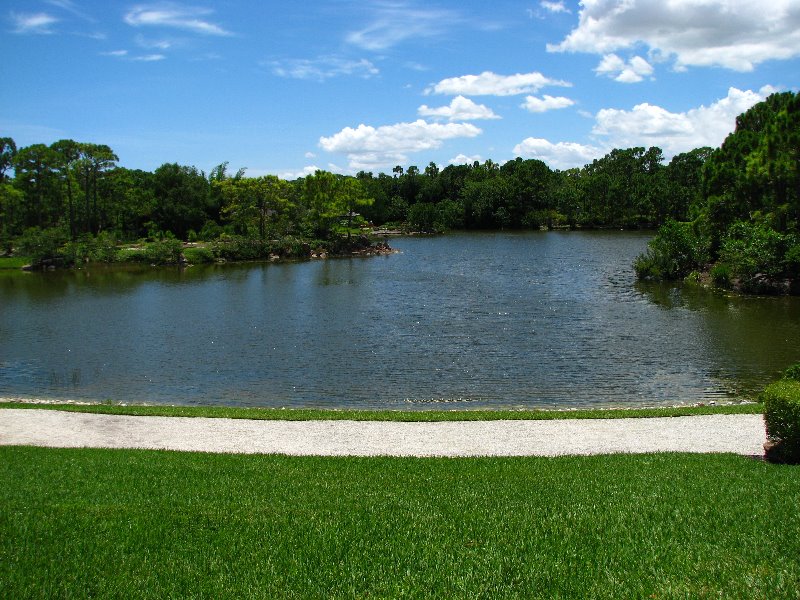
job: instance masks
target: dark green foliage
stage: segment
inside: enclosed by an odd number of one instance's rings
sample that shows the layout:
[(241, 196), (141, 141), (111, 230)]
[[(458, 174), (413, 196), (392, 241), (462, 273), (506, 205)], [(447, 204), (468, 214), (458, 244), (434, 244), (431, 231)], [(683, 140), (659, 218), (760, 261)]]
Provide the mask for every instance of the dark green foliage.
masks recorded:
[(58, 597), (215, 598), (418, 598), (795, 598), (800, 585), (800, 472), (736, 456), (672, 454), (598, 457), (463, 459), (326, 458), (222, 455), (148, 451), (66, 450), (0, 447), (0, 596), (8, 598)]
[(719, 287), (728, 288), (731, 283), (731, 269), (725, 263), (717, 263), (712, 268), (710, 274), (715, 285)]
[[(736, 129), (717, 150), (700, 149), (674, 158), (667, 176), (677, 203), (681, 204), (694, 219), (695, 230), (701, 232), (706, 244), (706, 261), (723, 263), (712, 276), (718, 284), (736, 283), (739, 289), (750, 292), (786, 292), (793, 288), (780, 280), (800, 277), (800, 250), (798, 246), (800, 219), (800, 95), (789, 92), (773, 95), (738, 117)], [(666, 244), (663, 250), (676, 252), (674, 256), (649, 253), (636, 261), (637, 272), (648, 276), (672, 279), (683, 277), (682, 268), (671, 268), (685, 263), (686, 254), (681, 246)], [(701, 193), (691, 193), (688, 188), (700, 184)], [(702, 179), (694, 176), (702, 164)]]
[(243, 236), (223, 234), (216, 240), (210, 246), (214, 256), (219, 259), (236, 261), (241, 260), (255, 260), (269, 257), (270, 249), (268, 244), (258, 239), (248, 238)]
[(769, 453), (781, 460), (795, 463), (800, 462), (800, 379), (795, 378), (800, 372), (800, 365), (795, 365), (791, 370), (791, 378), (785, 378), (774, 383), (767, 387), (763, 393), (764, 411), (768, 439), (777, 446)]
[(209, 195), (210, 185), (202, 173), (195, 168), (172, 163), (162, 165), (153, 174), (153, 185), (155, 200), (155, 205), (152, 215), (152, 220), (160, 231), (169, 231), (179, 239), (186, 239), (189, 229), (200, 230), (208, 218), (207, 210), (209, 203)]
[(60, 260), (59, 252), (61, 248), (67, 241), (67, 233), (60, 228), (42, 229), (38, 227), (33, 227), (26, 230), (23, 235), (16, 240), (15, 253), (23, 255), (31, 258), (33, 265)]
[(59, 251), (60, 256), (62, 256), (66, 265), (78, 264), (92, 262), (102, 262), (109, 263), (114, 262), (117, 258), (118, 252), (116, 240), (113, 236), (105, 232), (102, 232), (96, 236), (92, 236), (87, 234), (82, 234), (75, 242), (67, 242)]
[(147, 243), (141, 248), (125, 249), (118, 251), (117, 260), (124, 262), (136, 262), (153, 265), (172, 265), (177, 264), (181, 261), (182, 251), (182, 242), (173, 238), (167, 238)]
[(634, 266), (638, 278), (671, 279), (677, 279), (682, 278), (692, 271), (702, 267), (708, 259), (708, 240), (696, 232), (692, 224), (678, 221), (669, 221), (658, 230), (654, 239), (649, 243), (647, 251), (636, 259)]
[(784, 371), (783, 379), (791, 380), (796, 381), (800, 381), (800, 363), (791, 366)]
[(215, 261), (215, 256), (211, 249), (204, 247), (188, 247), (183, 249), (183, 254), (188, 263), (193, 264), (211, 263)]
[(784, 259), (787, 243), (787, 237), (771, 228), (762, 224), (751, 222), (739, 221), (732, 225), (728, 230), (723, 240), (719, 255), (719, 259), (731, 267), (732, 272), (738, 277), (748, 280), (761, 273), (773, 278), (779, 275), (784, 271)]

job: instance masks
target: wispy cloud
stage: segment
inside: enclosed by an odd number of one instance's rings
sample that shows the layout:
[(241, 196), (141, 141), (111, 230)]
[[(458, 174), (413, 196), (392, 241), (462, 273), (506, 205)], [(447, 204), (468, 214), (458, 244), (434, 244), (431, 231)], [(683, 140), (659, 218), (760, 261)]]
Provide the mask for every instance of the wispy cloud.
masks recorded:
[(379, 74), (379, 70), (373, 63), (366, 59), (356, 60), (345, 59), (337, 57), (321, 57), (316, 59), (289, 59), (265, 63), (265, 66), (269, 66), (274, 74), (283, 77), (297, 79), (323, 81), (336, 77), (345, 76), (355, 76), (365, 78), (369, 78)]
[(14, 33), (21, 34), (36, 34), (45, 35), (54, 33), (52, 26), (59, 22), (58, 18), (47, 13), (21, 14), (15, 13), (11, 13), (11, 18), (14, 24)]
[(220, 36), (229, 36), (234, 35), (221, 26), (206, 19), (209, 15), (213, 14), (213, 10), (204, 8), (183, 6), (171, 3), (166, 3), (155, 5), (146, 5), (134, 7), (123, 17), (126, 23), (135, 27), (162, 27), (179, 29), (203, 35)]
[(131, 58), (132, 61), (141, 62), (156, 62), (161, 61), (166, 59), (166, 56), (162, 54), (151, 54), (147, 55), (137, 56)]
[(102, 52), (99, 55), (115, 58), (126, 61), (135, 62), (158, 62), (166, 59), (166, 55), (160, 54), (131, 55), (128, 50), (122, 49), (118, 50)]
[(454, 24), (462, 21), (460, 14), (454, 10), (424, 7), (419, 7), (409, 2), (391, 1), (375, 1), (369, 6), (370, 22), (362, 28), (351, 32), (346, 36), (346, 42), (370, 51), (381, 51), (411, 39), (438, 37)]
[(74, 4), (71, 0), (46, 0), (46, 3), (69, 13), (76, 17), (92, 23), (97, 21)]
[(551, 1), (545, 0), (540, 1), (540, 6), (547, 11), (553, 13), (569, 13), (571, 12), (565, 5), (563, 0)]
[(152, 49), (164, 51), (170, 49), (174, 44), (173, 40), (161, 39), (150, 39), (138, 34), (135, 39), (135, 41), (138, 46), (145, 49)]

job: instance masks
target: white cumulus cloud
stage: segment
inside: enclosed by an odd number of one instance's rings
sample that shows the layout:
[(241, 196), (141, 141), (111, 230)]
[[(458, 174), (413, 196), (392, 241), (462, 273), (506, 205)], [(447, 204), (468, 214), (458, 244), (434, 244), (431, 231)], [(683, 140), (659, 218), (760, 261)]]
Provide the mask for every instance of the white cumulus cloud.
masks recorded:
[(542, 113), (547, 111), (566, 108), (575, 104), (572, 99), (564, 97), (556, 97), (545, 95), (541, 98), (534, 96), (527, 96), (525, 102), (519, 106), (533, 113)]
[(630, 110), (608, 108), (600, 110), (594, 117), (595, 122), (592, 132), (594, 145), (569, 142), (553, 143), (546, 139), (530, 137), (515, 146), (514, 153), (524, 158), (534, 158), (542, 160), (554, 168), (564, 169), (583, 166), (604, 155), (614, 148), (647, 147), (656, 146), (662, 149), (666, 158), (704, 146), (719, 147), (729, 133), (734, 130), (736, 117), (778, 90), (770, 86), (766, 86), (757, 91), (730, 88), (726, 96), (707, 106), (703, 105), (683, 112), (671, 112), (659, 106), (647, 103), (636, 105)]
[(436, 119), (445, 119), (451, 121), (463, 121), (487, 119), (500, 119), (489, 107), (475, 102), (460, 95), (454, 98), (448, 106), (433, 108), (423, 105), (418, 108), (418, 114), (424, 117), (428, 117)]
[(751, 71), (756, 65), (768, 60), (793, 58), (800, 55), (800, 4), (795, 0), (772, 0), (768, 3), (741, 0), (582, 0), (578, 26), (558, 44), (548, 44), (547, 49), (553, 52), (581, 52), (605, 54), (618, 50), (632, 48), (640, 44), (647, 46), (651, 57), (662, 59), (673, 59), (675, 68), (679, 70), (692, 66), (719, 66), (739, 71)]
[(478, 154), (470, 156), (460, 153), (455, 157), (450, 159), (448, 163), (452, 165), (462, 165), (466, 164), (471, 165), (476, 162), (483, 163), (483, 158)]
[(659, 106), (647, 103), (637, 105), (631, 110), (607, 109), (600, 110), (595, 117), (594, 135), (604, 137), (610, 147), (659, 146), (669, 156), (704, 146), (717, 147), (723, 142), (726, 136), (734, 130), (736, 117), (764, 99), (775, 90), (770, 87), (763, 88), (757, 92), (749, 90), (743, 91), (732, 87), (725, 98), (720, 99), (707, 106), (702, 106), (683, 112), (671, 112)]
[(515, 155), (524, 158), (538, 159), (546, 163), (552, 168), (563, 170), (576, 167), (581, 167), (597, 158), (601, 157), (606, 152), (602, 149), (594, 146), (570, 142), (563, 142), (553, 143), (545, 139), (529, 137), (514, 147)]
[(362, 124), (355, 128), (347, 127), (329, 137), (320, 137), (319, 146), (329, 152), (345, 154), (349, 161), (350, 168), (354, 170), (378, 168), (407, 162), (407, 157), (409, 153), (439, 148), (445, 140), (459, 138), (472, 138), (482, 133), (481, 129), (469, 123), (430, 123), (420, 119), (414, 122), (375, 127)]
[(280, 178), (289, 181), (308, 176), (313, 174), (320, 169), (314, 165), (309, 165), (298, 171), (285, 171), (276, 175)]
[(645, 59), (639, 56), (635, 56), (627, 61), (612, 53), (604, 56), (595, 71), (598, 75), (605, 75), (619, 82), (626, 83), (636, 83), (653, 74), (654, 69)]
[(538, 72), (509, 75), (499, 75), (489, 71), (486, 71), (478, 75), (467, 75), (445, 79), (429, 87), (424, 93), (429, 94), (464, 95), (471, 96), (482, 95), (505, 96), (517, 95), (525, 93), (535, 93), (540, 89), (547, 86), (571, 87), (570, 83), (560, 80), (551, 79)]

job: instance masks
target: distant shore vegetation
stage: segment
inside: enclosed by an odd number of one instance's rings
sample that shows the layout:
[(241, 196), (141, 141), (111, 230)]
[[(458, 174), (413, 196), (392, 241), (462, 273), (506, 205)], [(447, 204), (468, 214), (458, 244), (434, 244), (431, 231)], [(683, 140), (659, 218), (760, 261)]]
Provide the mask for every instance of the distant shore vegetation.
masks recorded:
[(639, 278), (702, 281), (718, 287), (737, 289), (749, 293), (800, 293), (800, 95), (787, 92), (774, 94), (737, 118), (735, 131), (728, 136), (720, 148), (707, 155), (698, 181), (699, 187), (684, 217), (670, 220), (661, 226), (645, 253), (636, 260), (635, 268)]
[(368, 234), (375, 229), (435, 233), (453, 230), (616, 228), (658, 230), (657, 236), (634, 266), (639, 277), (659, 279), (705, 278), (720, 286), (738, 286), (747, 291), (789, 291), (800, 272), (800, 174), (800, 101), (796, 93), (776, 93), (737, 118), (736, 129), (718, 149), (704, 147), (676, 155), (667, 163), (660, 147), (615, 149), (581, 168), (553, 170), (540, 160), (516, 158), (501, 165), (490, 160), (461, 165), (394, 168), (392, 174), (363, 172), (351, 177), (322, 171), (289, 182), (274, 175), (247, 177), (244, 168), (233, 173), (226, 162), (205, 173), (193, 166), (165, 163), (152, 172), (124, 168), (110, 146), (67, 140), (18, 148), (12, 138), (0, 138), (0, 256), (28, 255), (36, 264), (74, 265), (89, 262), (146, 262), (152, 264), (321, 256), (370, 250), (373, 246)]

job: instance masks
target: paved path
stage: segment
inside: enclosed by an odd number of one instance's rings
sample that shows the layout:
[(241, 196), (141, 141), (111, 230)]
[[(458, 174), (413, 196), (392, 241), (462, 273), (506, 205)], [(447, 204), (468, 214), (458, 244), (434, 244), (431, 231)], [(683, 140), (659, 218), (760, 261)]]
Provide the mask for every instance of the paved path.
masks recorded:
[(746, 455), (761, 455), (766, 438), (762, 415), (715, 415), (686, 417), (577, 420), (484, 421), (417, 423), (362, 421), (268, 421), (208, 418), (117, 416), (49, 410), (23, 409), (0, 409), (0, 445), (31, 445), (51, 447), (91, 447), (157, 449), (235, 453), (276, 453), (289, 455), (364, 456), (383, 455), (402, 456), (545, 456), (664, 452), (725, 452)]

